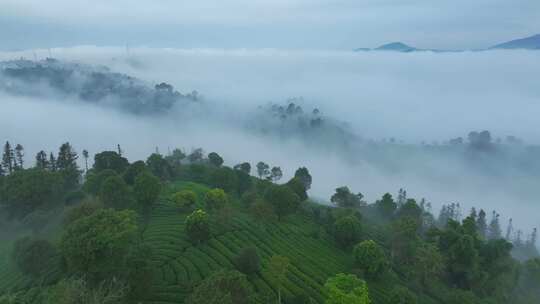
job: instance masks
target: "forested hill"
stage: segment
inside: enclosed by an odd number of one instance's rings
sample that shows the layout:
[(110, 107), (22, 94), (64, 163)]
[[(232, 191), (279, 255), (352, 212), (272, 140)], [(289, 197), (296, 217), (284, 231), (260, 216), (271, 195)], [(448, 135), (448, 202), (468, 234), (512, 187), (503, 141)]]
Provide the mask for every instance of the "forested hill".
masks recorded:
[(137, 114), (167, 113), (173, 106), (181, 103), (194, 102), (198, 101), (198, 93), (194, 91), (188, 94), (183, 94), (175, 90), (170, 84), (160, 83), (153, 86), (138, 79), (124, 74), (111, 72), (108, 68), (100, 66), (99, 67), (61, 61), (49, 58), (42, 61), (17, 60), (0, 63), (0, 89), (11, 94), (25, 96), (61, 98), (77, 98), (81, 101), (96, 104), (104, 104), (122, 109), (122, 110)]
[[(189, 303), (194, 304), (282, 303), (373, 304), (525, 304), (540, 303), (540, 261), (536, 247), (536, 229), (527, 237), (514, 238), (511, 225), (502, 232), (498, 213), (474, 209), (464, 213), (457, 204), (446, 205), (437, 217), (432, 214), (430, 202), (409, 198), (403, 189), (394, 197), (388, 193), (372, 203), (365, 202), (363, 195), (344, 186), (338, 188), (329, 200), (332, 205), (321, 205), (311, 201), (308, 194), (313, 180), (308, 168), (298, 168), (293, 176), (285, 178), (279, 166), (262, 162), (252, 165), (246, 162), (229, 167), (218, 153), (206, 153), (200, 148), (189, 153), (176, 149), (168, 155), (152, 154), (145, 160), (130, 162), (122, 156), (123, 151), (105, 151), (91, 156), (85, 149), (81, 154), (83, 169), (78, 166), (79, 155), (69, 143), (63, 144), (57, 153), (41, 151), (35, 156), (35, 163), (24, 162), (24, 147), (5, 143), (0, 175), (0, 304), (121, 304), (134, 303), (157, 304)], [(512, 252), (519, 252), (521, 261), (512, 257)]]

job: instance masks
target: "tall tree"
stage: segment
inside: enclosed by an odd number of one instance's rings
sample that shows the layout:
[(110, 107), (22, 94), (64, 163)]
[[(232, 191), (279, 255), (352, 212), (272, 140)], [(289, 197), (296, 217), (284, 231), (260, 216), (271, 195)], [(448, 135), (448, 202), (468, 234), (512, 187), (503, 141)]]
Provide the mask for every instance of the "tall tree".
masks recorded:
[(486, 214), (484, 210), (482, 209), (481, 209), (478, 214), (477, 223), (477, 230), (481, 237), (485, 239), (487, 236), (487, 225)]
[(85, 172), (88, 172), (88, 163), (89, 153), (85, 148), (82, 152), (83, 156), (85, 160)]
[(502, 233), (500, 228), (499, 219), (500, 215), (494, 211), (492, 212), (492, 216), (491, 223), (490, 221), (488, 232), (489, 232), (488, 236), (488, 239), (497, 239), (501, 238)]
[(220, 167), (224, 162), (223, 158), (218, 154), (216, 152), (212, 152), (208, 154), (208, 159), (210, 163), (211, 164), (217, 167)]
[(302, 167), (298, 169), (297, 169), (295, 173), (295, 177), (300, 179), (299, 180), (304, 184), (305, 189), (308, 190), (311, 188), (312, 182), (312, 177), (309, 172), (309, 171), (306, 167)]
[(14, 171), (14, 152), (10, 144), (7, 140), (4, 146), (4, 150), (2, 158), (2, 165), (9, 175), (10, 174)]
[(53, 172), (55, 172), (57, 169), (57, 164), (56, 159), (53, 153), (51, 152), (49, 156), (49, 170)]
[(45, 151), (41, 150), (36, 155), (36, 167), (42, 170), (45, 170), (49, 168), (49, 164), (47, 159), (47, 155)]
[(282, 171), (280, 167), (279, 167), (276, 166), (271, 169), (271, 173), (269, 177), (273, 182), (276, 182), (281, 179), (283, 175)]
[(65, 142), (67, 143), (62, 144), (59, 150), (56, 162), (56, 169), (60, 172), (64, 179), (66, 188), (69, 189), (75, 188), (80, 182), (80, 172), (78, 168), (77, 162), (78, 156), (69, 142)]
[(17, 144), (15, 148), (15, 158), (14, 160), (15, 168), (19, 169), (23, 169), (24, 167), (24, 148), (22, 145), (18, 144)]
[(270, 169), (269, 165), (261, 161), (262, 162), (258, 162), (256, 166), (258, 175), (261, 179), (266, 177), (270, 174), (269, 167)]

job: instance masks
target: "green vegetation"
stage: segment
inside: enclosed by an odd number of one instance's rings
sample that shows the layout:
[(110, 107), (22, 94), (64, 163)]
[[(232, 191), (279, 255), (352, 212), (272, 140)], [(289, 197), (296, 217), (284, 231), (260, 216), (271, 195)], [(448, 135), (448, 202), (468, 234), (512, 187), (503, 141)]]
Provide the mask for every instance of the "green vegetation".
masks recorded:
[(339, 187), (331, 199), (337, 206), (319, 205), (309, 200), (307, 193), (313, 180), (307, 168), (299, 168), (287, 182), (277, 185), (282, 169), (260, 162), (257, 166), (258, 178), (250, 175), (251, 165), (245, 162), (229, 169), (217, 153), (206, 156), (200, 148), (187, 155), (178, 148), (170, 155), (152, 154), (147, 160), (130, 163), (121, 155), (123, 151), (97, 153), (93, 168), (87, 169), (83, 180), (76, 165), (77, 156), (70, 144), (64, 144), (58, 157), (49, 157), (41, 150), (36, 157), (36, 166), (26, 169), (9, 144), (0, 179), (0, 226), (7, 230), (18, 227), (16, 235), (0, 243), (0, 303), (105, 303), (118, 304), (133, 303), (156, 304), (191, 303), (269, 303), (392, 304), (405, 303), (448, 304), (458, 303), (491, 304), (507, 303), (524, 304), (540, 302), (540, 260), (535, 248), (535, 235), (515, 248), (527, 248), (519, 251), (528, 261), (520, 262), (512, 257), (513, 244), (502, 238), (497, 213), (488, 221), (484, 211), (473, 210), (465, 219), (460, 219), (457, 204), (445, 206), (436, 219), (425, 201), (418, 204), (401, 189), (395, 201), (389, 193), (373, 204), (367, 204), (360, 193), (354, 194), (346, 187)]

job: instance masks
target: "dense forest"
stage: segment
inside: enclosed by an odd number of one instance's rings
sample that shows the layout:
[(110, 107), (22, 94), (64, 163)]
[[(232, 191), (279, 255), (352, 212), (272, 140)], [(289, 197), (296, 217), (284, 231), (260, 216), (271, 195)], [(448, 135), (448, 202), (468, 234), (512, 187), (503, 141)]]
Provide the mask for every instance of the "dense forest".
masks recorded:
[[(366, 202), (363, 195), (344, 186), (337, 188), (327, 202), (316, 202), (308, 196), (313, 180), (308, 168), (298, 168), (293, 176), (286, 178), (278, 164), (245, 162), (229, 167), (218, 153), (195, 149), (189, 152), (177, 148), (164, 155), (157, 150), (145, 160), (129, 162), (119, 144), (114, 151), (94, 153), (82, 149), (80, 156), (70, 143), (63, 143), (57, 152), (40, 151), (31, 162), (25, 157), (24, 146), (5, 142), (0, 170), (0, 303), (60, 303), (149, 303), (157, 304), (188, 303), (267, 303), (392, 304), (427, 303), (455, 304), (540, 303), (540, 258), (536, 247), (537, 231), (525, 232), (513, 229), (520, 223), (500, 223), (498, 212), (491, 210), (462, 210), (459, 204), (447, 204), (434, 216), (430, 201), (409, 198), (405, 189), (399, 189), (396, 196), (386, 192), (375, 202)], [(483, 146), (487, 133), (471, 133), (469, 140), (480, 149), (491, 149)], [(273, 111), (277, 113), (298, 110), (274, 107)], [(309, 122), (313, 128), (322, 123), (315, 118)]]

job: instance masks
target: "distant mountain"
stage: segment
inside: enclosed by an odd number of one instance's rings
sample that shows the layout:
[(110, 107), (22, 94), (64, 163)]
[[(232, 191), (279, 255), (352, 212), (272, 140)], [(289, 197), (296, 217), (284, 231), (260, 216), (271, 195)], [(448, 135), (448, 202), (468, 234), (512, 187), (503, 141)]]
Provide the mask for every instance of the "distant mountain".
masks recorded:
[(410, 46), (404, 43), (400, 42), (393, 42), (391, 43), (385, 44), (373, 49), (371, 48), (358, 48), (353, 51), (355, 51), (359, 52), (360, 51), (386, 51), (405, 52), (409, 52), (418, 51), (419, 49)]
[(489, 49), (536, 49), (534, 50), (540, 49), (540, 34), (539, 34), (528, 37), (514, 40), (513, 40), (493, 46)]
[[(483, 51), (497, 49), (519, 49), (540, 50), (540, 34), (539, 34), (528, 37), (514, 40), (502, 43), (488, 48), (478, 49), (473, 51)], [(357, 52), (366, 51), (386, 51), (403, 52), (407, 53), (408, 52), (429, 51), (434, 52), (461, 52), (465, 50), (451, 50), (429, 49), (422, 49), (411, 46), (401, 42), (394, 42), (382, 45), (376, 48), (358, 48), (353, 50)]]
[(375, 49), (375, 50), (388, 51), (408, 52), (415, 51), (419, 49), (410, 46), (401, 42), (393, 42), (391, 43), (385, 44)]

